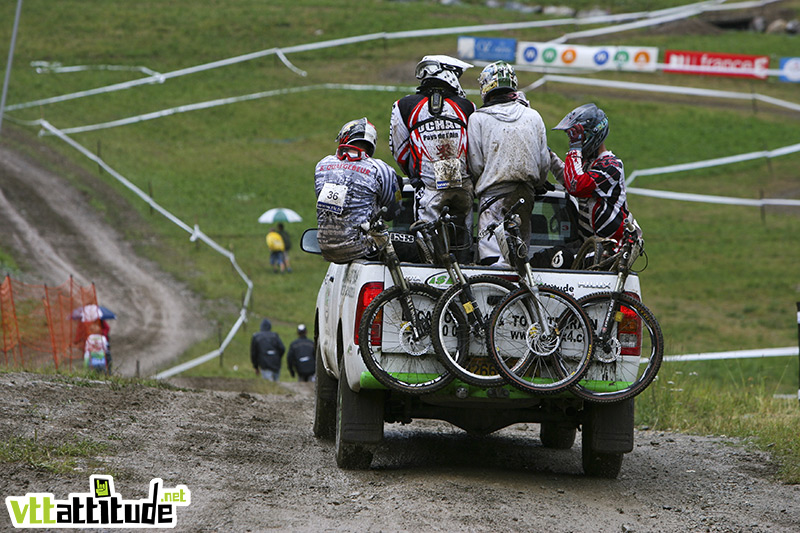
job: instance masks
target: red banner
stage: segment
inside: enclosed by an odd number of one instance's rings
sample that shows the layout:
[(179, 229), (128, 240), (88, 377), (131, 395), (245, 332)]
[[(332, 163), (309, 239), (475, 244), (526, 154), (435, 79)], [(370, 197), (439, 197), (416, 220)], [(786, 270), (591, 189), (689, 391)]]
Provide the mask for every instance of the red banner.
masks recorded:
[(769, 56), (761, 56), (707, 52), (666, 50), (664, 58), (664, 72), (755, 78), (766, 79), (769, 66)]

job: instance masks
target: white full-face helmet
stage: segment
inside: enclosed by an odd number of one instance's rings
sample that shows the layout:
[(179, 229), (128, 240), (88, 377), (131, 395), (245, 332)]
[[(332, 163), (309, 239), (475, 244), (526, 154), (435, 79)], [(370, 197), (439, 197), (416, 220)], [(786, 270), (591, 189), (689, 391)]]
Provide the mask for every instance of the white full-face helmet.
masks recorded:
[(459, 79), (465, 70), (472, 67), (473, 65), (447, 55), (426, 55), (417, 65), (415, 71), (415, 75), (423, 84), (427, 80), (437, 79), (443, 82), (449, 86), (460, 96), (464, 97), (466, 96), (460, 84)]

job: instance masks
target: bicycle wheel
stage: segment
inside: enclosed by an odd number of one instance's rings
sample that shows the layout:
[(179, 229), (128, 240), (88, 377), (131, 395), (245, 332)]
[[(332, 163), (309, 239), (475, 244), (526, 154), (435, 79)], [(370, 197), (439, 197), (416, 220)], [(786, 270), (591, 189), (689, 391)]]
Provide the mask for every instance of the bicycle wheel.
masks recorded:
[[(511, 293), (493, 310), (488, 330), (488, 348), (501, 375), (511, 384), (523, 391), (540, 394), (552, 394), (566, 390), (580, 379), (587, 370), (593, 348), (593, 334), (588, 317), (574, 298), (559, 290), (551, 287), (541, 286), (537, 297), (525, 287)], [(546, 320), (551, 332), (547, 335), (540, 320)]]
[[(509, 293), (518, 288), (516, 284), (502, 278), (490, 275), (477, 275), (466, 279), (478, 308), (472, 309), (462, 301), (465, 287), (457, 284), (449, 288), (440, 298), (433, 311), (432, 326), (432, 335), (433, 347), (445, 366), (457, 378), (467, 383), (479, 386), (491, 387), (505, 384), (505, 379), (499, 373), (487, 349), (485, 327), (488, 323), (492, 310)], [(481, 317), (482, 327), (477, 318), (478, 312)]]
[[(644, 390), (655, 378), (663, 359), (663, 336), (660, 326), (651, 311), (640, 301), (626, 294), (621, 294), (619, 298), (620, 307), (613, 320), (607, 343), (595, 336), (595, 352), (586, 374), (572, 389), (573, 393), (586, 400), (596, 402), (611, 402), (632, 398)], [(600, 331), (600, 324), (612, 302), (612, 293), (606, 292), (589, 295), (579, 300), (579, 304), (584, 308), (593, 324), (598, 324), (594, 330)]]
[(415, 394), (429, 393), (440, 389), (452, 381), (453, 377), (442, 364), (433, 349), (430, 333), (432, 311), (441, 293), (432, 287), (419, 283), (409, 283), (409, 294), (420, 331), (415, 339), (411, 317), (403, 308), (405, 295), (401, 287), (395, 286), (381, 292), (368, 306), (364, 312), (359, 328), (360, 353), (365, 364), (374, 377), (387, 388), (404, 393)]

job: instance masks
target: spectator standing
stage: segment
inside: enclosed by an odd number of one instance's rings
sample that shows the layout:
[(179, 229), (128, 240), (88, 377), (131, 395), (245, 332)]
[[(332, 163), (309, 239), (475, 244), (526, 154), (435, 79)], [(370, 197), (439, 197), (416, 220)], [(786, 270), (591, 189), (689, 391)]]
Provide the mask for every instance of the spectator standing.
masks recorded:
[(273, 381), (279, 381), (281, 363), (282, 357), (285, 351), (285, 346), (277, 333), (271, 331), (271, 323), (266, 317), (261, 321), (260, 331), (252, 335), (251, 344), (251, 361), (257, 374), (260, 373), (263, 378)]
[(392, 220), (400, 208), (397, 197), (399, 179), (395, 171), (385, 162), (372, 156), (376, 147), (377, 129), (365, 117), (346, 123), (341, 129), (336, 139), (338, 146), (335, 154), (326, 156), (315, 167), (315, 188), (317, 203), (318, 240), (323, 257), (330, 262), (346, 263), (357, 259), (374, 255), (373, 241), (365, 234), (361, 226), (383, 207), (388, 207), (383, 219)]
[(277, 231), (280, 235), (284, 243), (283, 260), (285, 272), (289, 273), (292, 272), (290, 262), (289, 252), (292, 246), (291, 241), (290, 235), (285, 229), (283, 223), (277, 223)]
[[(548, 171), (551, 164), (550, 151), (547, 145), (545, 125), (539, 113), (530, 107), (523, 93), (517, 90), (517, 77), (512, 66), (504, 61), (497, 61), (486, 66), (478, 78), (483, 104), (471, 117), (468, 126), (470, 171), (476, 182), (476, 193), (479, 199), (478, 234), (483, 235), (487, 226), (501, 221), (506, 211), (522, 197), (529, 205), (520, 211), (521, 223), (521, 236), (524, 242), (529, 242), (531, 208), (536, 189), (545, 186)], [(478, 252), (480, 263), (507, 266), (495, 238), (484, 236), (479, 241)]]
[(307, 330), (305, 324), (300, 324), (297, 328), (297, 332), (298, 338), (293, 341), (290, 345), (287, 356), (287, 366), (292, 377), (297, 373), (298, 381), (302, 382), (315, 381), (315, 351), (314, 342), (307, 338)]
[(285, 261), (284, 257), (285, 251), (285, 244), (281, 235), (276, 228), (272, 227), (269, 231), (266, 237), (266, 242), (270, 252), (270, 262), (274, 273), (283, 272), (285, 271)]
[(475, 110), (475, 105), (467, 99), (459, 81), (461, 74), (472, 65), (446, 55), (427, 55), (416, 65), (415, 76), (421, 82), (415, 94), (405, 96), (393, 104), (391, 115), (390, 148), (394, 158), (415, 189), (414, 220), (433, 221), (440, 219), (442, 207), (448, 206), (450, 215), (455, 218), (456, 234), (451, 240), (451, 247), (460, 261), (471, 262), (474, 191), (468, 170), (467, 151), (468, 142), (467, 125), (470, 116)]

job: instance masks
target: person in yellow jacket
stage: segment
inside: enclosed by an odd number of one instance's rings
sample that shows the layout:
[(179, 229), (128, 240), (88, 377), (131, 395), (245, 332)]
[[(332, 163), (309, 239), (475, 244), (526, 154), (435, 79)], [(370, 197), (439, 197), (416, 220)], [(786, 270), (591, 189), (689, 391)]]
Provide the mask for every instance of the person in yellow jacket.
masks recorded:
[(266, 237), (266, 242), (270, 252), (270, 262), (274, 273), (283, 272), (285, 271), (285, 261), (284, 257), (285, 249), (285, 244), (283, 238), (276, 228), (271, 228)]

